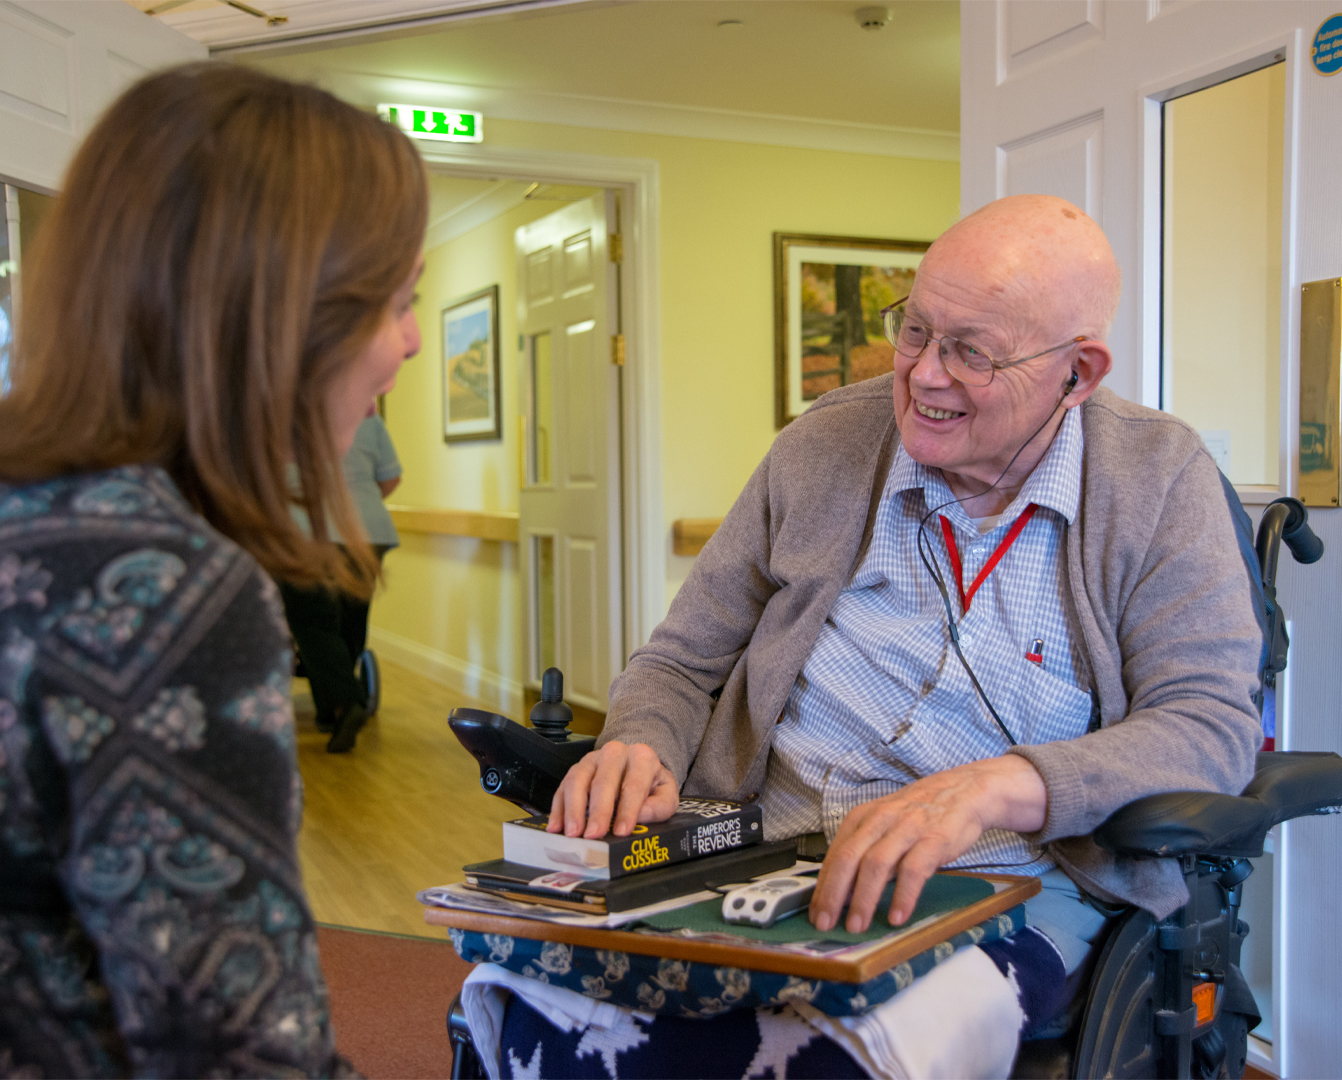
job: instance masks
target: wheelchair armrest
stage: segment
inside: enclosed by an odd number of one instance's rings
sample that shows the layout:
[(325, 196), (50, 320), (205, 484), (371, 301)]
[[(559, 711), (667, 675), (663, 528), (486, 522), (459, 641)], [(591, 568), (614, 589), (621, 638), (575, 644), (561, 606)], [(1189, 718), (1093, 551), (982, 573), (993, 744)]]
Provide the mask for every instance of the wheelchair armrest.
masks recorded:
[(1166, 857), (1188, 855), (1247, 858), (1261, 856), (1267, 831), (1279, 822), (1303, 816), (1342, 812), (1342, 757), (1334, 753), (1275, 752), (1259, 754), (1255, 776), (1240, 796), (1201, 792), (1176, 792), (1147, 796), (1118, 809), (1094, 833), (1098, 845), (1121, 854)]

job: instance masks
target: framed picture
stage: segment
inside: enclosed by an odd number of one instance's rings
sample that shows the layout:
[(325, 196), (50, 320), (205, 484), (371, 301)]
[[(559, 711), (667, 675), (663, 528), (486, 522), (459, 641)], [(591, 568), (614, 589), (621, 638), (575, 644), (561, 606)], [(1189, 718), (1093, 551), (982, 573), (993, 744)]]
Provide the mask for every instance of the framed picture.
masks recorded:
[(497, 283), (446, 306), (441, 311), (442, 348), (443, 422), (444, 440), (448, 442), (502, 438), (499, 324), (499, 287)]
[(781, 429), (827, 391), (892, 371), (894, 350), (885, 338), (879, 311), (909, 293), (917, 266), (930, 243), (926, 242), (784, 233), (773, 233), (776, 373), (775, 382), (775, 425)]

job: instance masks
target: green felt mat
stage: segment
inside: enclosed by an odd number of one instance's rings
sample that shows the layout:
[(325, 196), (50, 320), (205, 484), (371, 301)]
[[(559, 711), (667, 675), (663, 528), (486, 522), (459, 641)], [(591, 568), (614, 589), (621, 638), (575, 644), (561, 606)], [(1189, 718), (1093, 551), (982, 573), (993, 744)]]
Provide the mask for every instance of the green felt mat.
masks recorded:
[[(665, 931), (685, 929), (702, 933), (713, 932), (728, 933), (741, 937), (783, 944), (813, 941), (822, 936), (811, 923), (805, 910), (766, 928), (726, 923), (722, 917), (722, 899), (718, 898), (647, 917), (641, 924)], [(936, 874), (925, 885), (912, 916), (905, 925), (911, 925), (927, 917), (953, 911), (993, 895), (994, 889), (990, 882), (974, 877)], [(843, 928), (846, 911), (835, 927), (823, 934), (825, 940), (848, 944), (876, 940), (900, 928), (892, 927), (887, 918), (895, 887), (893, 880), (883, 891), (870, 927), (863, 933), (852, 933)]]

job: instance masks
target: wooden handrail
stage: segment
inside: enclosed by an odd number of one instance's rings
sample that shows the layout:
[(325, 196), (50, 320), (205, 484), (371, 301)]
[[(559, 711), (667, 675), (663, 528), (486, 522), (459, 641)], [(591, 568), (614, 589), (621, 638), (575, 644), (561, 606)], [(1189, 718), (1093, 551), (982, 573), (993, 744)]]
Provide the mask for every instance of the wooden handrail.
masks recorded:
[(518, 542), (519, 536), (518, 512), (494, 512), (414, 507), (388, 504), (387, 508), (397, 529), (417, 533), (469, 537), (501, 542)]
[[(469, 537), (504, 542), (517, 542), (519, 537), (518, 514), (514, 512), (465, 511), (442, 508), (425, 508), (388, 504), (387, 508), (397, 528), (408, 532)], [(681, 556), (696, 556), (721, 524), (723, 518), (686, 518), (673, 521), (673, 552)]]
[(673, 521), (673, 553), (682, 556), (695, 556), (700, 553), (707, 542), (722, 523), (723, 518), (684, 518)]

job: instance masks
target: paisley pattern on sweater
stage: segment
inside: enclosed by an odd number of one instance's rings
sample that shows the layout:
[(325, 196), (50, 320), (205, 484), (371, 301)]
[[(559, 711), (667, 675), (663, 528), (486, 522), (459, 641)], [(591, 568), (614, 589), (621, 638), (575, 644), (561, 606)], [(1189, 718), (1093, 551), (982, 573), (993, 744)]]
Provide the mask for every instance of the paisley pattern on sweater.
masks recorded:
[(131, 467), (18, 487), (0, 486), (0, 1076), (210, 1075), (318, 1076), (346, 1073), (349, 1067), (334, 1054), (326, 990), (295, 851), (301, 795), (288, 690), (291, 652), (275, 588), (253, 561), (193, 513), (161, 470)]

